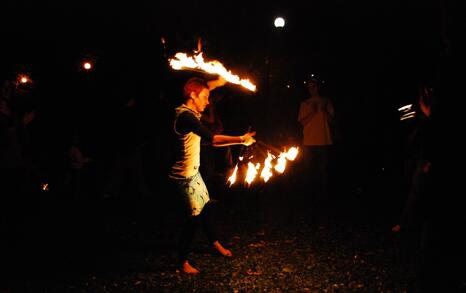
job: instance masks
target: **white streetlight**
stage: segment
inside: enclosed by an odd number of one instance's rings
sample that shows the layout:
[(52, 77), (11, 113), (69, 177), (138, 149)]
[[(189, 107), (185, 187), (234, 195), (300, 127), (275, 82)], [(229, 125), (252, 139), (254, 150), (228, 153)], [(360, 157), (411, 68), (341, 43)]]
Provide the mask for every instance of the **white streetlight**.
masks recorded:
[(284, 27), (285, 26), (285, 22), (284, 18), (280, 17), (276, 17), (278, 18), (275, 18), (274, 23), (275, 27), (280, 28), (280, 27)]
[(88, 71), (92, 69), (92, 63), (88, 61), (84, 61), (82, 65), (84, 69)]

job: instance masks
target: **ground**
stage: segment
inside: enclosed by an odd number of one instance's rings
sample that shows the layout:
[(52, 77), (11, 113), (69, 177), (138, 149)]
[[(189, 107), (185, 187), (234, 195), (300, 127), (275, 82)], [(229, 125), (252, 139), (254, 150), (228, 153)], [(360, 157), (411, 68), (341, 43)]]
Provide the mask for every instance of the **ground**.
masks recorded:
[(333, 198), (320, 205), (311, 205), (305, 194), (287, 187), (289, 183), (268, 186), (225, 188), (223, 197), (215, 198), (215, 216), (221, 242), (235, 254), (231, 259), (214, 253), (203, 234), (198, 232), (191, 261), (201, 271), (201, 275), (191, 276), (179, 271), (176, 265), (176, 239), (182, 223), (173, 202), (153, 198), (144, 200), (115, 199), (76, 201), (41, 199), (22, 226), (18, 245), (10, 257), (9, 292), (419, 292), (417, 275), (418, 261), (417, 231), (394, 234), (390, 230), (397, 213), (371, 189), (364, 193), (356, 192)]

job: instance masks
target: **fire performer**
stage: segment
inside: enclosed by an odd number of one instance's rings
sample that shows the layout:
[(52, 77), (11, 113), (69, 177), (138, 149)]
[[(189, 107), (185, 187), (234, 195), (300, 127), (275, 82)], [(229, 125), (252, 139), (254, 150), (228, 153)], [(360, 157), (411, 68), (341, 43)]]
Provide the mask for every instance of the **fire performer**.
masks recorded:
[(232, 257), (232, 252), (228, 249), (224, 248), (218, 239), (209, 214), (211, 208), (209, 203), (210, 199), (208, 190), (199, 172), (200, 160), (201, 139), (206, 141), (217, 147), (232, 145), (252, 145), (255, 141), (254, 136), (256, 132), (248, 132), (241, 136), (233, 136), (217, 134), (212, 134), (200, 121), (201, 114), (209, 103), (209, 94), (211, 90), (225, 84), (226, 80), (222, 78), (208, 82), (201, 78), (193, 77), (186, 82), (183, 89), (184, 101), (176, 110), (173, 128), (176, 137), (174, 153), (175, 157), (169, 175), (185, 205), (187, 218), (179, 239), (179, 258), (182, 271), (192, 274), (198, 274), (199, 270), (192, 266), (188, 261), (191, 243), (197, 228), (201, 224), (213, 246), (222, 256)]

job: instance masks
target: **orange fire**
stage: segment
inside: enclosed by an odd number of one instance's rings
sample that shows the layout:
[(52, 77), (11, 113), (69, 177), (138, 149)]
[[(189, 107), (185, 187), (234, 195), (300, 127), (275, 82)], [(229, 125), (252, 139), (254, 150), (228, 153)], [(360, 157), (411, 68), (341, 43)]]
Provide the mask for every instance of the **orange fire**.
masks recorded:
[(240, 79), (240, 77), (234, 74), (230, 71), (226, 69), (222, 63), (216, 60), (208, 61), (204, 60), (203, 53), (201, 52), (193, 56), (189, 56), (185, 53), (177, 52), (174, 58), (169, 58), (169, 63), (172, 68), (176, 70), (188, 69), (192, 69), (201, 70), (208, 73), (215, 74), (223, 77), (227, 81), (231, 83), (238, 84), (252, 91), (256, 91), (256, 86), (248, 79)]
[[(250, 156), (247, 164), (247, 168), (245, 177), (245, 181), (249, 186), (253, 183), (259, 173), (261, 178), (266, 184), (273, 175), (273, 170), (281, 174), (285, 172), (286, 166), (287, 161), (293, 161), (297, 156), (300, 150), (296, 147), (292, 147), (287, 151), (281, 152), (277, 157), (267, 150), (267, 156), (264, 161), (262, 165), (257, 162), (253, 162), (254, 156)], [(230, 184), (230, 186), (234, 184), (238, 177), (238, 173), (239, 167), (237, 163), (231, 175), (227, 180)], [(243, 157), (240, 157), (239, 161), (242, 162), (243, 161)], [(263, 166), (261, 171), (259, 172), (260, 167)]]

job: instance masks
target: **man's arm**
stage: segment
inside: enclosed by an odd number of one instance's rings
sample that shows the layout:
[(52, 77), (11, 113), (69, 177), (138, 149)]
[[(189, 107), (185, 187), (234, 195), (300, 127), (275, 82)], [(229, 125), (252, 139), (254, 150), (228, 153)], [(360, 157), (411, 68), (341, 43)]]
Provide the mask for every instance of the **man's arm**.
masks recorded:
[(225, 85), (227, 82), (223, 77), (219, 76), (219, 78), (215, 80), (212, 80), (207, 82), (210, 91), (218, 87)]
[(303, 126), (305, 125), (315, 116), (316, 112), (315, 108), (315, 104), (309, 104), (305, 102), (302, 102), (300, 106), (298, 116), (298, 120)]
[(255, 132), (249, 132), (241, 136), (218, 135), (214, 135), (213, 138), (212, 145), (218, 147), (232, 145), (236, 145), (240, 144), (248, 146), (251, 145), (256, 142), (254, 138), (252, 137), (257, 133)]

